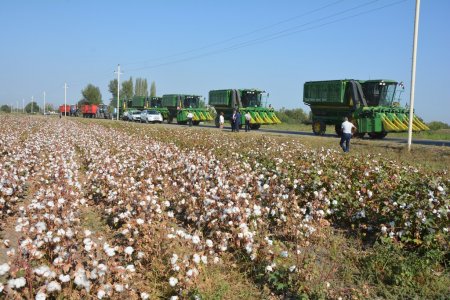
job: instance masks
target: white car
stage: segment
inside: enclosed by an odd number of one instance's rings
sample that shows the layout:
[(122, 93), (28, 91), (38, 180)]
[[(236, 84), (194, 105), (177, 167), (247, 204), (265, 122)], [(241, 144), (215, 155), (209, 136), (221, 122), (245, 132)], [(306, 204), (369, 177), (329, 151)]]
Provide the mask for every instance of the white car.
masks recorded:
[(140, 121), (141, 113), (141, 111), (137, 110), (135, 111), (133, 111), (129, 113), (128, 117), (129, 121)]
[(163, 118), (160, 112), (159, 112), (155, 110), (143, 110), (140, 115), (140, 122), (151, 123), (161, 123), (163, 122)]

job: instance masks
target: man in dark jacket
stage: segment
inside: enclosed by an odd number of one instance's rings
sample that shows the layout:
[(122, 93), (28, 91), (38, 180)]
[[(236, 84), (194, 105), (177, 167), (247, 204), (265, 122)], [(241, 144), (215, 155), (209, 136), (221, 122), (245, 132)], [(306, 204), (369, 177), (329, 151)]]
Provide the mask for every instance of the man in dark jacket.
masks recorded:
[(241, 124), (241, 115), (239, 111), (239, 109), (236, 113), (235, 127), (235, 131), (238, 132), (239, 132), (239, 128)]

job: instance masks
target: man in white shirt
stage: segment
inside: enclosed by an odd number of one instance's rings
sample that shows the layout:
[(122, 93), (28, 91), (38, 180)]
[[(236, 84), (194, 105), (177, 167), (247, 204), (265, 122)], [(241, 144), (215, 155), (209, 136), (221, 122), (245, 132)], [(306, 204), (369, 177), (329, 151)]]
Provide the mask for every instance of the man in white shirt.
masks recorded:
[(223, 129), (224, 125), (224, 114), (225, 113), (221, 112), (219, 118), (219, 125), (220, 129)]
[(352, 130), (353, 128), (357, 129), (356, 128), (351, 122), (349, 122), (347, 116), (346, 118), (345, 116), (344, 121), (341, 126), (342, 134), (340, 142), (340, 145), (344, 152), (349, 152), (350, 142), (350, 140), (352, 136)]
[(187, 115), (188, 123), (189, 123), (189, 127), (193, 126), (192, 125), (192, 122), (193, 116), (192, 112), (189, 111)]
[(244, 116), (245, 118), (245, 129), (246, 133), (248, 131), (250, 131), (250, 126), (251, 116), (249, 112), (247, 111)]

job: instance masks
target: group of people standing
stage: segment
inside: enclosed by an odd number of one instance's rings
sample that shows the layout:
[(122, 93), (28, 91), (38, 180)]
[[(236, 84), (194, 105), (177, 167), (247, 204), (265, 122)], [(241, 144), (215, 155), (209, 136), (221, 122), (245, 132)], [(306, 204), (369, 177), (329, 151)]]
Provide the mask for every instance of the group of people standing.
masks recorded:
[[(230, 120), (232, 129), (232, 132), (239, 132), (241, 124), (241, 120), (242, 116), (239, 110), (234, 110)], [(250, 131), (250, 126), (251, 116), (249, 112), (244, 113), (245, 125), (245, 130), (246, 132)], [(223, 123), (224, 119), (223, 116), (223, 112), (222, 112), (219, 120), (221, 128), (223, 128)]]

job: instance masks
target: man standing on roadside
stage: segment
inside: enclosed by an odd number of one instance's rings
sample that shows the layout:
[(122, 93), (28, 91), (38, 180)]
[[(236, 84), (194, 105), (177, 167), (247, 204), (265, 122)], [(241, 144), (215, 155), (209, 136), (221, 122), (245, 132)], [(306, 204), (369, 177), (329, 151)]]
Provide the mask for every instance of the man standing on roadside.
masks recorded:
[(353, 128), (357, 129), (356, 128), (351, 122), (349, 122), (347, 116), (346, 118), (345, 116), (344, 121), (341, 126), (342, 134), (340, 142), (340, 145), (344, 152), (349, 152), (350, 142), (350, 140), (352, 136), (352, 130)]
[(244, 116), (245, 118), (245, 130), (246, 132), (250, 131), (250, 126), (251, 116), (249, 112), (247, 111)]
[(192, 124), (193, 114), (190, 110), (187, 115), (187, 116), (189, 127), (191, 127), (193, 123)]

